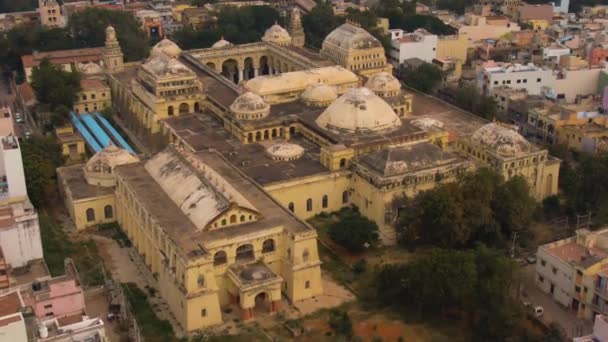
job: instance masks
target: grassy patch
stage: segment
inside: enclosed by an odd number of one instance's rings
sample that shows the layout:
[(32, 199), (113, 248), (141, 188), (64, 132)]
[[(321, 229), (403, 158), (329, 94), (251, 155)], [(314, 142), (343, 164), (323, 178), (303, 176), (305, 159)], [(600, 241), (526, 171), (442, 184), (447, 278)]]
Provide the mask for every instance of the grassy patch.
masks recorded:
[(48, 215), (40, 215), (39, 218), (41, 229), (41, 236), (45, 260), (52, 276), (56, 276), (63, 275), (65, 271), (64, 266), (64, 260), (69, 257), (74, 261), (82, 282), (86, 286), (98, 286), (103, 284), (103, 278), (101, 258), (98, 251), (97, 246), (92, 240), (82, 241), (74, 241), (69, 238), (62, 228), (61, 224)]
[(102, 235), (114, 239), (122, 247), (131, 247), (132, 244), (128, 237), (121, 228), (119, 224), (115, 222), (109, 223), (101, 224), (97, 225), (97, 232)]
[(131, 310), (134, 315), (144, 339), (146, 341), (152, 342), (157, 341), (172, 341), (176, 340), (172, 326), (167, 320), (162, 320), (157, 317), (152, 307), (148, 301), (145, 292), (138, 288), (136, 284), (132, 283), (123, 283), (122, 285), (125, 295), (131, 306)]

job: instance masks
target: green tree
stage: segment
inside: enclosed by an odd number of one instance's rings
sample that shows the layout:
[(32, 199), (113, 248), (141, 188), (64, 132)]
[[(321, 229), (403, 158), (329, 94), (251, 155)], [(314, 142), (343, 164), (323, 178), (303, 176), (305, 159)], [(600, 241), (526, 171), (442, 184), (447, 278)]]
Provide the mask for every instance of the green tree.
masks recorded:
[(406, 84), (411, 87), (422, 92), (428, 93), (434, 90), (441, 82), (443, 78), (443, 72), (437, 67), (429, 63), (424, 63), (412, 70), (407, 70), (402, 73), (401, 77)]
[(6, 0), (4, 1), (0, 1), (0, 13), (12, 12), (29, 11), (35, 10), (38, 6), (38, 0)]
[(344, 22), (342, 19), (334, 15), (331, 5), (325, 2), (320, 2), (308, 13), (302, 16), (302, 24), (305, 32), (307, 44), (316, 48), (321, 48), (323, 41), (328, 34)]
[(366, 249), (365, 245), (366, 243), (372, 246), (378, 241), (378, 228), (375, 222), (364, 217), (356, 210), (342, 210), (338, 221), (332, 224), (329, 228), (329, 235), (333, 241), (334, 241), (352, 252), (360, 252)]
[(68, 31), (72, 33), (75, 44), (79, 47), (88, 47), (103, 46), (105, 41), (105, 29), (110, 25), (114, 27), (124, 56), (126, 61), (138, 61), (148, 56), (149, 47), (148, 39), (135, 18), (130, 12), (113, 10), (101, 8), (88, 8), (80, 12), (73, 14), (70, 18), (68, 25)]
[(353, 336), (353, 331), (352, 322), (347, 312), (342, 310), (336, 309), (332, 309), (329, 313), (329, 323), (330, 327), (338, 334), (350, 338)]
[(63, 159), (60, 149), (54, 139), (34, 136), (29, 139), (26, 139), (21, 142), (21, 150), (26, 182), (29, 198), (35, 207), (45, 206), (54, 200), (56, 191), (56, 168), (62, 165)]
[(50, 109), (54, 111), (60, 106), (64, 106), (71, 109), (76, 99), (77, 93), (81, 90), (80, 81), (80, 74), (77, 72), (69, 72), (62, 69), (61, 67), (51, 64), (48, 59), (43, 59), (39, 66), (33, 68), (32, 73), (32, 80), (31, 84), (34, 91), (39, 102), (49, 105)]
[(495, 118), (498, 112), (498, 103), (491, 97), (482, 95), (476, 87), (472, 85), (465, 85), (452, 90), (455, 98), (455, 104), (460, 107), (477, 115), (486, 119), (491, 120)]
[(532, 223), (533, 215), (537, 207), (535, 199), (530, 194), (530, 189), (526, 180), (521, 176), (516, 176), (501, 184), (491, 204), (494, 211), (496, 220), (500, 224), (503, 234), (510, 237), (513, 233), (524, 234), (528, 233), (530, 224)]

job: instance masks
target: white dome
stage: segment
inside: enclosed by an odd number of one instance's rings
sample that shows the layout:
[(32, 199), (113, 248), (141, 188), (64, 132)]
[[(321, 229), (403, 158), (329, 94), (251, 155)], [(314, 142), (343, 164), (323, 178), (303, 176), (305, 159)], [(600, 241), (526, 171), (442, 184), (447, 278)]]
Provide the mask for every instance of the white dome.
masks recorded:
[(142, 64), (142, 67), (150, 72), (160, 78), (183, 74), (184, 75), (189, 74), (193, 74), (193, 71), (191, 70), (185, 65), (178, 60), (174, 58), (172, 58), (165, 54), (162, 53), (151, 56), (146, 62)]
[(335, 87), (327, 85), (323, 83), (318, 83), (307, 87), (305, 91), (301, 94), (301, 98), (306, 104), (316, 106), (325, 106), (329, 104), (337, 99), (337, 92)]
[(221, 39), (212, 45), (212, 48), (220, 48), (230, 46), (234, 45), (233, 44), (226, 40), (222, 37), (221, 38)]
[(353, 88), (333, 102), (316, 120), (317, 125), (325, 129), (339, 133), (358, 133), (375, 132), (395, 129), (401, 126), (401, 120), (393, 110), (390, 105), (367, 88), (362, 87), (360, 88)]
[(182, 50), (181, 50), (177, 44), (166, 38), (163, 39), (153, 47), (150, 54), (155, 55), (162, 53), (168, 56), (173, 58), (177, 58), (180, 54)]
[(115, 180), (113, 174), (114, 169), (116, 166), (138, 162), (139, 158), (129, 153), (129, 152), (114, 145), (109, 145), (89, 159), (84, 168), (85, 176), (88, 183), (92, 185), (111, 186), (115, 185)]
[(401, 90), (401, 85), (398, 79), (391, 74), (387, 72), (381, 72), (375, 74), (370, 77), (365, 86), (371, 90), (378, 94), (385, 94), (391, 92), (397, 92)]
[(279, 45), (287, 45), (291, 43), (291, 37), (288, 32), (288, 31), (279, 25), (275, 23), (275, 24), (265, 31), (265, 33), (262, 39), (263, 41), (275, 43)]
[(470, 139), (474, 143), (478, 145), (492, 149), (502, 156), (515, 156), (524, 153), (529, 153), (531, 150), (531, 144), (522, 136), (514, 130), (495, 123), (489, 123), (478, 129), (474, 132)]
[(270, 110), (270, 106), (259, 96), (251, 92), (248, 92), (242, 95), (241, 95), (234, 100), (230, 107), (231, 111), (240, 119), (259, 119), (268, 116)]
[(274, 160), (283, 160), (285, 161), (298, 159), (302, 156), (304, 152), (304, 148), (299, 145), (291, 143), (285, 142), (279, 142), (272, 145), (266, 149), (266, 153)]

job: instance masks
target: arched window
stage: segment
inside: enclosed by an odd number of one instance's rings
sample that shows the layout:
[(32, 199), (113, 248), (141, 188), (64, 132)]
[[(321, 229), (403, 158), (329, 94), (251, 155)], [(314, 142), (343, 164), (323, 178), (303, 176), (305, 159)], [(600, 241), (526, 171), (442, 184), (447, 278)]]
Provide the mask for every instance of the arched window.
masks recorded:
[(204, 287), (205, 285), (205, 280), (204, 275), (200, 274), (202, 275), (199, 275), (197, 279), (197, 283), (199, 287)]
[(322, 206), (323, 208), (327, 208), (328, 206), (328, 196), (326, 195), (325, 194), (322, 198)]
[(273, 239), (268, 239), (264, 241), (262, 247), (262, 251), (263, 253), (267, 253), (275, 251), (275, 244)]
[(244, 222), (245, 220), (245, 215), (241, 215), (240, 218), (240, 222)]
[(95, 221), (95, 214), (94, 209), (90, 208), (89, 207), (86, 211), (86, 216), (87, 222), (90, 222)]
[(308, 262), (309, 258), (309, 253), (308, 249), (304, 249), (303, 253), (302, 254), (302, 258), (303, 262)]
[(292, 212), (296, 211), (295, 210), (294, 203), (292, 202), (291, 201), (288, 205), (288, 209)]
[(113, 217), (113, 209), (111, 205), (106, 205), (104, 208), (104, 215), (106, 219), (114, 218)]
[(226, 252), (222, 251), (219, 251), (215, 253), (214, 258), (214, 266), (225, 264), (227, 261), (227, 257)]
[(243, 262), (250, 261), (254, 259), (254, 249), (252, 244), (247, 244), (239, 246), (236, 250), (236, 262)]
[(230, 217), (230, 221), (231, 225), (232, 223), (236, 223), (237, 221), (237, 216), (235, 215), (231, 215)]
[(308, 212), (312, 211), (313, 205), (312, 199), (309, 198), (306, 203), (306, 208)]
[(168, 115), (170, 116), (174, 115), (174, 108), (173, 106), (169, 106), (167, 112), (168, 110)]
[(340, 168), (344, 168), (346, 165), (346, 160), (347, 159), (344, 158), (340, 159), (339, 166)]
[(224, 226), (228, 223), (227, 222), (226, 219), (222, 219), (221, 221), (221, 225)]
[(348, 199), (349, 195), (348, 197), (348, 191), (344, 191), (342, 195), (342, 203), (344, 204), (348, 203), (349, 197)]

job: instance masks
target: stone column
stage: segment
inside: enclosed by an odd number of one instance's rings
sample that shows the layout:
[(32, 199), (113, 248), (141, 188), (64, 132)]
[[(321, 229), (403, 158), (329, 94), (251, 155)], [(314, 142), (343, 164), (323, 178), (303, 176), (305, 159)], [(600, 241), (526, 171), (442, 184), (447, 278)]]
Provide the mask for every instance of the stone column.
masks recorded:
[(243, 70), (244, 69), (240, 68), (238, 70), (238, 82), (241, 83), (239, 82), (243, 81)]
[(268, 66), (269, 75), (272, 75), (274, 72), (273, 68), (269, 63)]
[(254, 78), (258, 76), (259, 72), (259, 68), (254, 68), (254, 76), (253, 76)]

